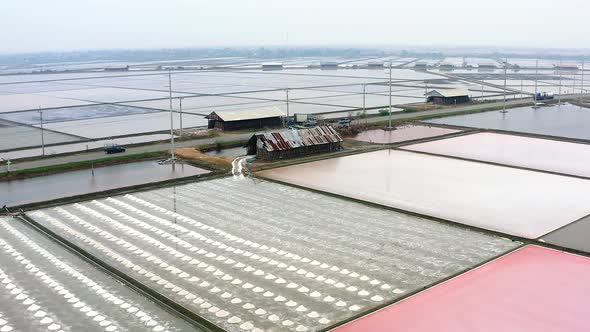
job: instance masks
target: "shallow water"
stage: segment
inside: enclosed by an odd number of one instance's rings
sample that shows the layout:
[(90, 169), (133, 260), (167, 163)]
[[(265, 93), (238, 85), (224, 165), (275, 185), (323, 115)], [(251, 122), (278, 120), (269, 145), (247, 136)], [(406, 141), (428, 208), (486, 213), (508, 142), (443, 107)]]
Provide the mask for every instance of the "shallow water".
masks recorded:
[(459, 130), (435, 127), (423, 126), (407, 126), (388, 131), (387, 130), (379, 129), (364, 131), (360, 133), (353, 138), (355, 140), (367, 142), (383, 144), (400, 142), (443, 135), (458, 132)]
[(490, 133), (479, 133), (469, 135), (404, 146), (403, 149), (458, 157), (529, 168), (574, 175), (590, 177), (590, 145), (551, 140)]
[(302, 186), (437, 217), (496, 231), (531, 238), (537, 238), (551, 231), (574, 221), (590, 213), (586, 197), (590, 196), (590, 181), (574, 178), (448, 158), (396, 150), (383, 150), (268, 170), (257, 174), (261, 176)]
[(568, 104), (558, 106), (544, 107), (536, 109), (528, 107), (509, 109), (507, 113), (502, 113), (499, 111), (494, 111), (428, 120), (428, 123), (442, 124), (520, 132), (590, 140), (590, 109)]
[(87, 169), (51, 175), (35, 177), (25, 179), (0, 182), (0, 205), (6, 205), (11, 206), (44, 201), (101, 191), (166, 180), (208, 173), (209, 171), (185, 164), (169, 165), (159, 165), (154, 161), (144, 161), (140, 162), (95, 168), (93, 177), (91, 169)]

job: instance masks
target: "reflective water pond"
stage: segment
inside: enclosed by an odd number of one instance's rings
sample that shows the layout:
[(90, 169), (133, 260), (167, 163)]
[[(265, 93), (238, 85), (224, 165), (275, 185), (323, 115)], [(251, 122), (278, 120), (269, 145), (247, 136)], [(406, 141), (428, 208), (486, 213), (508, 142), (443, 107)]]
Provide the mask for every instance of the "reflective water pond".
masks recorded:
[(49, 200), (130, 186), (208, 173), (207, 170), (184, 164), (170, 165), (159, 165), (154, 161), (144, 161), (142, 162), (94, 168), (94, 174), (91, 169), (87, 169), (45, 176), (36, 177), (25, 179), (0, 182), (0, 205), (12, 206)]
[(426, 121), (430, 123), (492, 129), (546, 135), (581, 139), (590, 140), (590, 109), (568, 104), (563, 105), (542, 107), (535, 109), (528, 107), (509, 109), (507, 113), (502, 113), (499, 111), (494, 111), (435, 119)]

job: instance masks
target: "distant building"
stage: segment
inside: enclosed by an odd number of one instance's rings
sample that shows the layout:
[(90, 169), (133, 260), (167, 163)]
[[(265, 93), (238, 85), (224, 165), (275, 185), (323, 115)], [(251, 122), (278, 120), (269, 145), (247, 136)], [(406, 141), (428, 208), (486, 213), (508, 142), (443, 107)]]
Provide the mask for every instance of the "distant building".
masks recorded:
[(213, 112), (207, 116), (208, 122), (208, 128), (215, 128), (225, 131), (262, 128), (269, 127), (267, 128), (277, 127), (282, 125), (282, 118), (285, 114), (277, 107), (267, 107), (257, 109), (234, 111), (223, 111)]
[(369, 61), (368, 64), (368, 68), (373, 69), (380, 69), (384, 68), (384, 62), (380, 61)]
[(432, 102), (436, 104), (447, 105), (454, 104), (465, 103), (470, 101), (469, 92), (467, 89), (436, 89), (432, 90), (426, 94), (428, 102)]
[(416, 62), (414, 65), (415, 68), (426, 68), (428, 67), (428, 63), (426, 62)]
[(334, 152), (341, 149), (342, 139), (333, 127), (329, 126), (319, 126), (319, 127), (300, 129), (291, 129), (275, 132), (253, 135), (247, 144), (248, 155), (255, 155), (259, 159), (268, 161), (273, 160), (292, 158), (318, 153)]
[(104, 68), (104, 71), (127, 71), (129, 70), (129, 66), (120, 66), (115, 65)]
[(455, 65), (451, 63), (441, 63), (439, 66), (440, 69), (443, 70), (451, 70), (455, 69)]
[(490, 63), (479, 63), (478, 66), (478, 68), (485, 69), (495, 69), (498, 67), (494, 64)]
[(323, 69), (333, 70), (338, 69), (338, 64), (337, 62), (333, 62), (329, 61), (330, 62), (321, 62), (320, 64), (320, 68)]
[(558, 65), (554, 65), (554, 69), (557, 70), (576, 71), (580, 70), (579, 69), (579, 67), (577, 65), (573, 64), (556, 64)]
[(262, 63), (262, 69), (265, 70), (282, 70), (283, 68), (283, 63), (277, 62), (270, 62), (266, 63)]

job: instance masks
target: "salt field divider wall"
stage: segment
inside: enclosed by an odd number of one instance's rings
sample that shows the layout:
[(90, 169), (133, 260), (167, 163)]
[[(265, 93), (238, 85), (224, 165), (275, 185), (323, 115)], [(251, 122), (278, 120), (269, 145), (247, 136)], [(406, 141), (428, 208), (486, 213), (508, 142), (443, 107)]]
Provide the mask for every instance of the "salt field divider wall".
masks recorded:
[[(590, 257), (590, 252), (582, 251), (545, 242), (542, 238), (554, 232), (566, 227), (583, 219), (590, 218), (590, 214), (586, 215), (540, 237), (536, 239), (531, 239), (514, 235), (465, 224), (446, 219), (419, 213), (368, 201), (360, 200), (355, 198), (320, 190), (274, 179), (258, 176), (266, 181), (288, 186), (325, 195), (373, 207), (397, 212), (417, 217), (435, 221), (452, 226), (476, 231), (509, 239), (516, 242), (521, 242), (521, 244), (511, 252), (523, 246), (530, 244), (549, 248), (572, 253), (583, 256)], [(494, 259), (490, 259), (478, 265), (479, 266)], [(468, 269), (462, 273), (472, 269)], [(408, 297), (404, 295), (402, 298)]]
[(469, 131), (469, 133), (484, 132), (500, 134), (543, 139), (559, 141), (574, 143), (586, 144), (590, 144), (590, 140), (586, 139), (569, 137), (540, 134), (507, 130), (503, 130), (490, 128), (483, 128), (463, 126), (454, 125), (437, 123), (432, 123), (426, 122), (431, 119), (427, 119), (416, 122), (421, 125), (428, 125), (440, 127), (445, 128)]
[(364, 317), (408, 298), (414, 296), (427, 289), (431, 288), (455, 278), (465, 273), (480, 267), (523, 248), (528, 244), (523, 243), (522, 244), (498, 256), (490, 258), (475, 265), (470, 268), (463, 270), (432, 283), (419, 289), (417, 289), (385, 303), (379, 305), (366, 311), (359, 313), (349, 318), (338, 322), (318, 331), (319, 332), (328, 332), (357, 319)]
[(168, 311), (178, 316), (198, 328), (206, 331), (219, 332), (225, 332), (225, 331), (202, 317), (195, 314), (181, 305), (144, 285), (130, 276), (115, 268), (94, 255), (71, 242), (24, 214), (17, 218), (41, 233), (81, 258), (95, 266), (100, 270), (113, 277), (132, 289), (158, 304)]
[[(252, 173), (277, 168), (290, 166), (323, 160), (348, 156), (383, 150), (395, 149), (396, 148), (419, 143), (423, 143), (448, 138), (463, 136), (476, 133), (483, 132), (483, 130), (475, 128), (467, 128), (467, 130), (443, 135), (440, 136), (428, 137), (400, 142), (390, 143), (373, 143), (370, 147), (357, 150), (347, 150), (345, 151), (311, 155), (307, 158), (301, 158), (282, 160), (280, 165), (272, 164), (264, 166), (252, 167), (249, 168), (251, 174)], [(283, 184), (287, 184), (291, 186), (306, 190), (315, 191), (315, 190), (307, 187), (294, 185), (262, 177), (266, 180)], [(333, 194), (317, 191), (318, 193), (331, 195)], [(431, 125), (434, 127), (439, 126), (439, 125)], [(361, 142), (363, 143), (372, 144), (367, 142)], [(428, 127), (432, 124), (426, 124)], [(337, 196), (341, 198), (344, 196)]]
[(425, 219), (432, 220), (456, 227), (458, 227), (476, 231), (509, 239), (513, 241), (524, 242), (536, 242), (533, 240), (515, 235), (500, 232), (479, 227), (461, 223), (450, 220), (424, 214), (406, 210), (399, 208), (390, 206), (382, 205), (381, 204), (350, 197), (343, 195), (329, 192), (307, 187), (262, 176), (257, 176), (265, 181), (272, 182), (282, 185), (290, 186), (296, 188), (324, 195), (346, 200), (376, 208), (388, 210)]
[(444, 154), (435, 153), (431, 152), (421, 151), (410, 149), (404, 149), (405, 146), (411, 144), (405, 144), (403, 146), (393, 147), (390, 149), (409, 152), (431, 156), (440, 157), (459, 160), (464, 161), (474, 162), (496, 166), (512, 168), (523, 170), (543, 173), (555, 175), (562, 176), (577, 178), (585, 180), (590, 180), (590, 177), (572, 174), (557, 172), (553, 171), (527, 167), (515, 165), (512, 165), (495, 162), (478, 159), (468, 158), (463, 157)]

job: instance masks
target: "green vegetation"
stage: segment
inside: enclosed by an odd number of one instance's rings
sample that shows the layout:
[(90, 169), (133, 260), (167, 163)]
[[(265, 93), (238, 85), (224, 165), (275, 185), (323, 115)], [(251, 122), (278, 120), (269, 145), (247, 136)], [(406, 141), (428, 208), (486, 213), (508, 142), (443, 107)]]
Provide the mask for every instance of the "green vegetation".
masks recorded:
[(88, 168), (94, 164), (96, 167), (109, 165), (125, 163), (133, 161), (166, 156), (166, 152), (159, 151), (157, 152), (147, 152), (138, 154), (126, 155), (84, 161), (74, 162), (64, 164), (44, 166), (35, 168), (11, 171), (10, 173), (6, 172), (0, 173), (0, 180), (47, 174), (62, 172), (72, 170)]
[(380, 109), (378, 112), (379, 115), (381, 116), (385, 116), (389, 115), (389, 109)]

